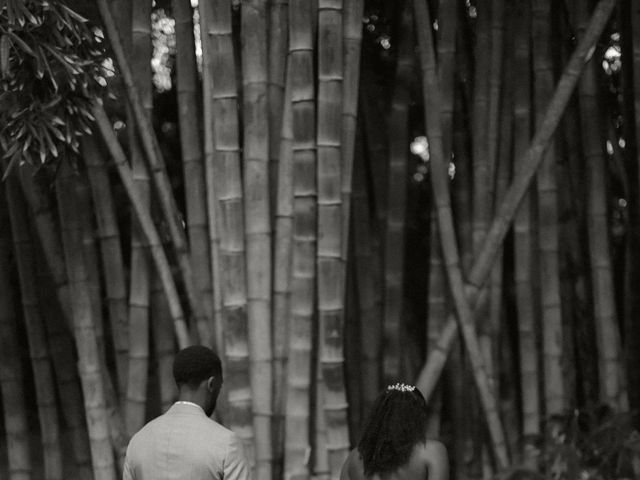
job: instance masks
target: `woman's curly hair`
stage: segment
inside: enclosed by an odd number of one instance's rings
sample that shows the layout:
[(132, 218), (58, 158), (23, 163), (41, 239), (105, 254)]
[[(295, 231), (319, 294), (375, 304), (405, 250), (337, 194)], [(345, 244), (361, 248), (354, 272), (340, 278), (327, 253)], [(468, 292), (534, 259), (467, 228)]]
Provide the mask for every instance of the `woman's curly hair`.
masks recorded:
[(392, 472), (408, 461), (414, 448), (418, 444), (426, 442), (426, 433), (428, 412), (426, 402), (424, 398), (418, 389), (398, 389), (389, 387), (377, 397), (357, 448), (363, 461), (365, 476), (369, 477), (375, 474), (383, 474)]

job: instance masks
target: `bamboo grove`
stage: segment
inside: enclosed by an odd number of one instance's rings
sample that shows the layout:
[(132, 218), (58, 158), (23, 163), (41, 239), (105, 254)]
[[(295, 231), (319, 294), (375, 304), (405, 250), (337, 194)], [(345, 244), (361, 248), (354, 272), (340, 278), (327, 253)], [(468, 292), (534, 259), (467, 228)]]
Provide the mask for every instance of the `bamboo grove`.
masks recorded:
[[(617, 437), (607, 440), (612, 455), (597, 465), (624, 479), (640, 476), (637, 420), (618, 420), (640, 406), (640, 301), (640, 181), (637, 155), (640, 136), (640, 6), (633, 0), (402, 0), (99, 0), (67, 3), (59, 17), (87, 25), (106, 50), (106, 96), (91, 95), (84, 116), (92, 122), (72, 149), (56, 149), (58, 140), (73, 145), (76, 132), (32, 126), (2, 144), (4, 181), (0, 185), (0, 479), (118, 479), (129, 437), (176, 400), (170, 365), (177, 349), (197, 342), (215, 348), (223, 357), (225, 380), (216, 418), (241, 436), (256, 479), (337, 479), (346, 454), (355, 446), (375, 396), (390, 382), (416, 383), (431, 409), (428, 435), (442, 439), (449, 449), (453, 479), (469, 479), (535, 472), (552, 479), (561, 468), (566, 478), (600, 478), (595, 463), (581, 471), (583, 457), (568, 458), (590, 418), (597, 433), (614, 421)], [(20, 78), (20, 55), (46, 60), (37, 71), (54, 84), (75, 58), (45, 42), (27, 45), (26, 26), (43, 26), (33, 12), (46, 12), (50, 3), (33, 0), (1, 1), (0, 68), (6, 87), (0, 101), (10, 116), (11, 78)], [(159, 14), (170, 23), (170, 90), (154, 86)], [(31, 130), (42, 152), (39, 159), (25, 154), (34, 146), (22, 140)]]

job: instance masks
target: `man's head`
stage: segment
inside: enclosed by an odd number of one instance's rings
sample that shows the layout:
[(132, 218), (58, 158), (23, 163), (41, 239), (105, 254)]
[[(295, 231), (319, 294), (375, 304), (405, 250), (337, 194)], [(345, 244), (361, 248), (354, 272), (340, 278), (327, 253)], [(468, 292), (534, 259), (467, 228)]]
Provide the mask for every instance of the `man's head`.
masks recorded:
[(220, 357), (212, 350), (204, 346), (190, 346), (178, 352), (175, 358), (173, 366), (173, 374), (180, 393), (180, 399), (189, 400), (200, 405), (208, 416), (213, 413), (222, 384), (222, 371)]

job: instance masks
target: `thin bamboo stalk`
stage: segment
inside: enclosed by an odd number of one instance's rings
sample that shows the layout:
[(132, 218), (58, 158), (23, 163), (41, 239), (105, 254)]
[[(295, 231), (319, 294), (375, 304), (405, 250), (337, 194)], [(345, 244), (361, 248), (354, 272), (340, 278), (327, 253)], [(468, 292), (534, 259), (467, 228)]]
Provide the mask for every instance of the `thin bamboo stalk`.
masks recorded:
[(275, 477), (279, 477), (284, 465), (284, 457), (286, 402), (287, 366), (289, 344), (292, 284), (293, 208), (293, 151), (292, 96), (293, 81), (290, 65), (287, 69), (287, 78), (284, 96), (284, 107), (281, 125), (281, 137), (279, 143), (279, 160), (277, 166), (277, 187), (274, 254), (273, 307), (272, 325), (273, 325), (274, 386), (273, 390), (274, 416), (273, 422)]
[(342, 171), (342, 256), (346, 268), (349, 246), (349, 234), (351, 207), (351, 194), (357, 121), (360, 78), (361, 48), (363, 27), (362, 20), (364, 12), (364, 0), (347, 0), (344, 4), (344, 17), (343, 40), (344, 53), (343, 60), (343, 105), (342, 116), (343, 126), (341, 143), (342, 149), (341, 155), (343, 164)]
[[(589, 251), (598, 355), (599, 388), (600, 400), (615, 409), (625, 408), (626, 402), (626, 392), (624, 388), (621, 344), (617, 317), (609, 241), (606, 177), (606, 157), (603, 148), (603, 133), (597, 117), (599, 110), (597, 62), (590, 60), (579, 83), (579, 98), (581, 125), (583, 133), (583, 151), (586, 162), (587, 192), (587, 218)], [(578, 23), (578, 38), (583, 37), (588, 17), (588, 6), (580, 4), (576, 6), (576, 19)]]
[(505, 14), (505, 3), (501, 0), (491, 0), (491, 49), (489, 83), (489, 98), (488, 107), (487, 138), (488, 146), (487, 153), (491, 178), (495, 178), (495, 171), (497, 167), (498, 157), (500, 122), (499, 116), (502, 90), (504, 48)]
[(166, 220), (182, 276), (190, 308), (195, 317), (197, 322), (206, 322), (204, 310), (197, 292), (184, 230), (182, 226), (181, 214), (177, 208), (158, 141), (155, 135), (151, 124), (151, 120), (145, 113), (144, 100), (134, 79), (131, 68), (124, 51), (120, 36), (107, 0), (97, 0), (98, 8), (127, 92), (127, 96), (135, 118), (135, 123), (144, 152), (150, 166), (151, 179), (154, 183), (161, 210)]
[(93, 468), (95, 479), (113, 480), (117, 475), (109, 435), (109, 425), (105, 403), (105, 395), (99, 349), (97, 342), (89, 288), (87, 267), (83, 252), (83, 229), (81, 215), (77, 210), (76, 182), (68, 161), (62, 161), (56, 181), (56, 189), (65, 257), (69, 280), (73, 291), (72, 302), (74, 333), (78, 355), (78, 368), (84, 395), (84, 403), (87, 421)]
[[(518, 328), (520, 359), (520, 385), (522, 397), (522, 432), (526, 440), (523, 443), (524, 460), (528, 463), (531, 459), (533, 452), (530, 441), (540, 433), (541, 414), (538, 395), (539, 381), (538, 360), (532, 280), (533, 247), (531, 233), (531, 195), (529, 191), (522, 201), (514, 220), (514, 274), (516, 286), (516, 297), (518, 316)], [(514, 75), (516, 79), (514, 91), (514, 158), (522, 158), (531, 139), (531, 93), (528, 80), (531, 76), (531, 48), (530, 44), (531, 24), (531, 4), (529, 0), (521, 0), (514, 11), (516, 23), (514, 45)]]
[(485, 415), (498, 468), (505, 468), (509, 463), (502, 426), (498, 414), (496, 400), (490, 389), (477, 338), (474, 330), (472, 312), (464, 292), (464, 286), (452, 218), (448, 181), (448, 162), (445, 161), (441, 125), (438, 86), (435, 64), (435, 57), (431, 32), (424, 27), (432, 25), (426, 4), (421, 0), (415, 0), (414, 5), (416, 24), (420, 49), (420, 58), (423, 77), (423, 93), (425, 101), (425, 122), (430, 143), (431, 161), (431, 183), (438, 216), (439, 233), (453, 302), (458, 316), (461, 329), (472, 367), (475, 381)]
[[(343, 62), (343, 4), (342, 0), (318, 0), (318, 88), (317, 135), (318, 213), (317, 282), (319, 337), (319, 364), (324, 382), (324, 390), (319, 387), (326, 426), (328, 463), (326, 472), (333, 478), (338, 478), (349, 449), (346, 393), (344, 375), (343, 329), (344, 313), (345, 270), (342, 260), (342, 167), (341, 148), (342, 136)], [(317, 472), (325, 471), (324, 466), (316, 463), (315, 468)]]
[(310, 389), (312, 374), (311, 360), (312, 346), (312, 320), (314, 312), (314, 294), (316, 282), (316, 239), (317, 203), (315, 134), (316, 128), (313, 59), (312, 12), (311, 3), (303, 0), (291, 0), (289, 6), (289, 73), (291, 80), (291, 107), (293, 138), (292, 152), (293, 164), (293, 226), (289, 331), (286, 397), (284, 477), (289, 480), (293, 477), (310, 478), (308, 459), (310, 451), (310, 412), (311, 396)]
[(178, 117), (180, 128), (180, 141), (184, 176), (186, 207), (186, 219), (194, 280), (204, 309), (205, 317), (199, 319), (197, 327), (201, 343), (210, 346), (215, 344), (213, 325), (214, 317), (210, 252), (208, 236), (208, 226), (203, 146), (200, 129), (193, 126), (194, 117), (199, 119), (197, 73), (193, 27), (193, 12), (189, 0), (172, 0), (172, 9), (175, 19), (176, 49), (179, 53), (176, 57), (176, 66), (178, 106)]
[[(540, 223), (538, 240), (540, 271), (544, 365), (545, 397), (546, 415), (561, 414), (567, 407), (563, 366), (566, 361), (563, 354), (563, 330), (559, 280), (558, 213), (557, 200), (555, 143), (551, 142), (547, 149), (537, 174), (538, 219)], [(554, 79), (551, 52), (551, 3), (547, 0), (535, 0), (532, 4), (532, 34), (536, 41), (532, 43), (534, 72), (534, 91), (536, 128), (539, 128), (543, 119), (544, 109), (552, 95)], [(529, 395), (537, 390), (537, 377), (529, 379), (532, 383), (523, 395)], [(533, 428), (533, 421), (540, 421), (537, 413), (528, 425)], [(534, 433), (540, 433), (537, 425)], [(529, 347), (536, 348), (535, 342)]]
[(119, 383), (119, 391), (122, 395), (126, 391), (128, 348), (128, 330), (127, 291), (119, 231), (108, 173), (104, 160), (99, 161), (103, 154), (96, 143), (96, 139), (90, 136), (85, 136), (82, 141), (83, 159), (87, 169), (88, 178), (90, 182), (98, 234), (100, 242), (108, 308), (116, 360), (116, 377)]
[(404, 267), (404, 254), (408, 165), (409, 123), (409, 91), (414, 62), (413, 47), (414, 43), (412, 11), (408, 2), (403, 7), (401, 23), (402, 36), (400, 40), (389, 122), (389, 140), (387, 212), (384, 245), (384, 327), (383, 375), (386, 383), (391, 384), (401, 377), (401, 354), (404, 342), (401, 334), (402, 330)]
[[(147, 390), (149, 358), (149, 313), (151, 270), (147, 246), (138, 219), (132, 217), (130, 285), (128, 303), (129, 333), (129, 343), (125, 411), (127, 431), (131, 436), (144, 425), (146, 416)], [(130, 63), (133, 75), (132, 80), (139, 93), (146, 118), (150, 118), (152, 109), (151, 72), (149, 59), (151, 55), (151, 2), (147, 0), (133, 2), (129, 26), (131, 33)], [(139, 136), (134, 128), (128, 129), (133, 181), (147, 210), (151, 209), (151, 182)], [(129, 108), (129, 124), (135, 124), (135, 116)]]
[[(11, 230), (3, 227), (0, 232), (0, 393), (2, 400), (7, 450), (9, 480), (31, 480), (33, 469), (29, 444), (29, 432), (24, 390), (24, 377), (19, 348), (20, 343), (18, 337), (16, 311), (14, 300), (17, 294), (14, 289), (11, 277)], [(3, 194), (0, 203), (0, 224), (5, 225), (9, 224), (7, 200)]]
[[(477, 299), (478, 290), (490, 272), (493, 261), (505, 237), (514, 214), (531, 181), (540, 162), (546, 145), (555, 131), (579, 78), (583, 67), (591, 54), (593, 46), (602, 32), (615, 6), (615, 0), (600, 0), (593, 13), (589, 25), (566, 66), (546, 111), (544, 120), (541, 127), (532, 139), (523, 159), (518, 163), (520, 167), (504, 197), (485, 240), (484, 245), (477, 256), (467, 278), (467, 295), (473, 305)], [(430, 395), (441, 371), (457, 330), (456, 320), (454, 316), (449, 316), (438, 343), (439, 348), (431, 353), (418, 378), (417, 384), (427, 399)]]
[(253, 395), (253, 416), (256, 452), (256, 479), (270, 480), (272, 472), (271, 431), (272, 427), (272, 371), (273, 365), (271, 315), (272, 261), (271, 215), (269, 189), (269, 111), (267, 51), (268, 43), (267, 27), (268, 23), (267, 0), (250, 0), (243, 2), (241, 11), (243, 98), (243, 182), (244, 190), (252, 193), (244, 196), (245, 241), (246, 248), (249, 337), (251, 384)]
[(58, 480), (63, 478), (63, 469), (59, 422), (53, 373), (46, 336), (38, 302), (33, 248), (29, 226), (27, 208), (19, 184), (19, 180), (11, 174), (6, 181), (6, 199), (9, 211), (14, 252), (18, 269), (23, 316), (27, 334), (35, 387), (44, 462), (44, 479), (49, 480)]
[(228, 388), (230, 426), (242, 439), (250, 459), (254, 460), (254, 431), (251, 412), (253, 393), (251, 387), (249, 366), (250, 362), (247, 311), (247, 280), (246, 275), (244, 202), (240, 164), (241, 160), (239, 138), (240, 131), (238, 123), (238, 90), (236, 78), (236, 63), (232, 38), (231, 0), (216, 0), (203, 12), (209, 16), (205, 24), (210, 46), (211, 87), (208, 91), (213, 123), (213, 139), (214, 152), (212, 170), (217, 206), (214, 212), (219, 230), (220, 276), (222, 308), (227, 377), (235, 379)]
[(132, 171), (128, 165), (125, 155), (117, 139), (102, 105), (95, 103), (92, 111), (101, 134), (118, 170), (118, 172), (147, 241), (149, 250), (153, 259), (156, 269), (162, 281), (163, 287), (167, 296), (179, 347), (183, 348), (190, 344), (189, 335), (174, 281), (171, 274), (171, 270), (157, 231), (151, 219), (149, 211), (142, 201), (138, 187), (134, 184)]
[(269, 115), (269, 158), (271, 202), (271, 212), (277, 217), (276, 211), (278, 199), (279, 164), (281, 150), (280, 146), (284, 111), (286, 107), (285, 93), (288, 52), (288, 10), (289, 0), (269, 0), (268, 8), (269, 12), (268, 27), (268, 93)]

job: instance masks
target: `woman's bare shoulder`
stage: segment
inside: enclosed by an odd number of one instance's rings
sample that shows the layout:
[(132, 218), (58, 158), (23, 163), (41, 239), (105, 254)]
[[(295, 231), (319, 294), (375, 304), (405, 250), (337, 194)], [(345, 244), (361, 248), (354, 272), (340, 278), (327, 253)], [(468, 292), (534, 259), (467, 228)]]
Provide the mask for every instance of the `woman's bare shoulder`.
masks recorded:
[(359, 480), (363, 478), (363, 469), (362, 460), (359, 452), (357, 448), (354, 448), (349, 454), (343, 465), (341, 475), (341, 480)]
[(447, 450), (444, 444), (437, 440), (428, 439), (424, 444), (423, 454), (429, 458), (434, 459), (447, 459)]
[(435, 440), (427, 440), (423, 445), (421, 453), (421, 459), (428, 468), (429, 476), (428, 474), (429, 480), (447, 480), (449, 475), (448, 468), (448, 456), (446, 447), (442, 442)]

